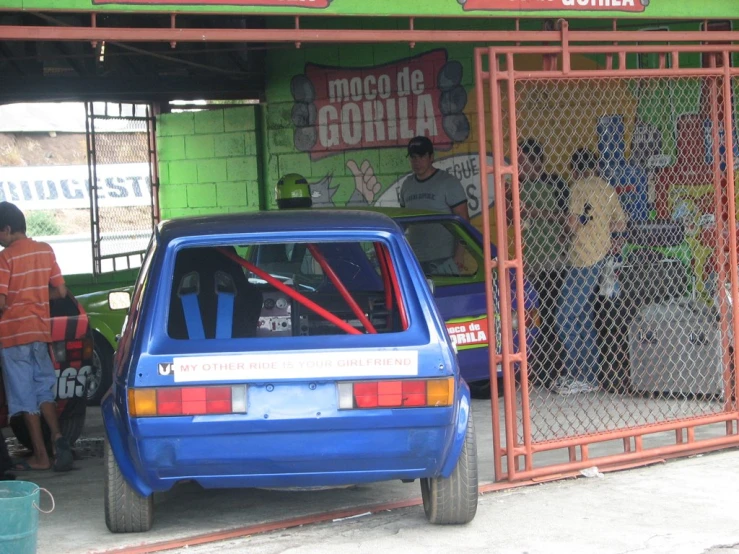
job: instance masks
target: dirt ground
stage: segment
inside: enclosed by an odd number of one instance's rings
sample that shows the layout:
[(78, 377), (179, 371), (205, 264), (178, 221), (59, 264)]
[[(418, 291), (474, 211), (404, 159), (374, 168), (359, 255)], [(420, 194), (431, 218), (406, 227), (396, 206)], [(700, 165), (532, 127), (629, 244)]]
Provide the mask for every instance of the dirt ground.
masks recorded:
[[(78, 165), (87, 163), (87, 150), (85, 134), (27, 133), (0, 134), (0, 166), (35, 166)], [(132, 163), (148, 161), (148, 147), (146, 133), (112, 133), (96, 135), (97, 163)]]
[[(28, 133), (24, 134), (0, 134), (0, 172), (3, 167), (51, 166), (64, 165), (87, 165), (87, 150), (85, 134)], [(97, 163), (124, 163), (147, 162), (148, 145), (145, 134), (139, 133), (96, 134)], [(90, 233), (91, 226), (89, 209), (64, 209), (66, 210), (39, 211), (34, 213), (35, 224), (31, 224), (30, 234), (37, 236), (60, 234), (79, 234)], [(148, 207), (104, 208), (100, 213), (101, 232), (150, 228), (151, 215)]]

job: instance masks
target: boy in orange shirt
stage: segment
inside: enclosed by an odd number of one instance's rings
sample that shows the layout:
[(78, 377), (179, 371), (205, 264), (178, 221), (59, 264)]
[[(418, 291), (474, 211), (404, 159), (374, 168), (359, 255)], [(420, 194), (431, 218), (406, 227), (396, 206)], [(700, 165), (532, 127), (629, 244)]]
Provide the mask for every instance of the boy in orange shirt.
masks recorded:
[(31, 457), (16, 463), (13, 469), (19, 471), (48, 469), (52, 466), (44, 444), (40, 415), (42, 414), (50, 430), (55, 460), (53, 466), (55, 471), (67, 471), (72, 468), (73, 459), (69, 443), (61, 434), (57, 416), (53, 389), (56, 383), (56, 376), (49, 352), (51, 333), (49, 302), (50, 297), (59, 298), (66, 296), (66, 287), (52, 249), (48, 244), (34, 241), (26, 236), (26, 221), (21, 209), (8, 202), (0, 202), (0, 244), (5, 248), (0, 254), (0, 345), (5, 387), (10, 417), (22, 413), (31, 438), (33, 453)]

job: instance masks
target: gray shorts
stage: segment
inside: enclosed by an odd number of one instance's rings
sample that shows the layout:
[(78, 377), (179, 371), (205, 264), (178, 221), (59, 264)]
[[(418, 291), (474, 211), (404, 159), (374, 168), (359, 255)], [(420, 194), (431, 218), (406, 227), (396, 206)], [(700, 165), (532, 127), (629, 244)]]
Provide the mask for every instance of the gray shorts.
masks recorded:
[(57, 377), (50, 357), (48, 343), (35, 342), (28, 344), (4, 348), (0, 352), (3, 368), (3, 377), (10, 416), (24, 412), (39, 414), (41, 404), (48, 402), (54, 402)]

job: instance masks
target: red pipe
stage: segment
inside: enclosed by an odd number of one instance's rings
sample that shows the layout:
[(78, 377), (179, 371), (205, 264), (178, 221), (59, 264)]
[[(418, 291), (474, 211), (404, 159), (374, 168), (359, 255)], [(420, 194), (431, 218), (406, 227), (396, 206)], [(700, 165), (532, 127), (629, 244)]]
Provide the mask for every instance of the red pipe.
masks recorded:
[(385, 261), (388, 267), (388, 272), (392, 281), (393, 288), (397, 298), (396, 297), (399, 314), (401, 320), (402, 330), (406, 330), (408, 326), (407, 314), (405, 308), (401, 295), (399, 283), (392, 260), (385, 246), (381, 246)]
[[(496, 480), (501, 480), (503, 473), (502, 467), (501, 426), (500, 417), (495, 417), (500, 413), (499, 408), (497, 373), (497, 365), (499, 358), (497, 354), (497, 345), (495, 327), (495, 313), (492, 287), (493, 279), (493, 267), (490, 231), (490, 216), (489, 209), (485, 208), (481, 210), (483, 223), (482, 228), (485, 283), (492, 284), (485, 289), (486, 307), (486, 312), (488, 316), (488, 352), (489, 374), (491, 389), (491, 401), (494, 475)], [(489, 69), (486, 73), (483, 69), (483, 57), (489, 54), (489, 49), (475, 48), (475, 78), (477, 110), (478, 145), (480, 172), (480, 198), (489, 198), (489, 185), (487, 177), (492, 171), (498, 171), (496, 164), (490, 169), (487, 162), (487, 151), (488, 139), (486, 131), (485, 90), (485, 85), (496, 86), (490, 77), (492, 66), (495, 62), (494, 58), (488, 56)], [(505, 264), (507, 256), (507, 247), (499, 249), (501, 261)], [(496, 260), (497, 265), (501, 268), (501, 263)], [(500, 232), (496, 239), (500, 240)], [(500, 245), (507, 244), (504, 240)], [(498, 225), (499, 231), (502, 225)]]
[[(448, 42), (453, 43), (530, 42), (539, 44), (543, 42), (557, 43), (562, 40), (562, 31), (519, 31), (417, 30), (323, 29), (224, 29), (202, 28), (143, 28), (107, 27), (6, 25), (0, 27), (0, 39), (7, 40), (91, 41), (100, 40), (131, 42), (258, 42), (268, 43), (287, 42), (336, 43)], [(596, 42), (655, 42), (662, 43), (711, 41), (716, 42), (739, 42), (739, 31), (688, 31), (684, 32), (668, 31), (610, 31), (567, 31), (567, 38), (569, 43)], [(707, 52), (711, 47), (732, 47), (714, 44), (705, 46)], [(669, 50), (693, 45), (671, 45)], [(610, 48), (609, 52), (613, 52), (613, 45), (603, 48)]]
[(261, 269), (237, 255), (222, 248), (218, 248), (219, 252), (236, 262), (247, 269), (299, 303), (340, 328), (350, 334), (362, 334), (361, 332), (296, 291), (285, 285)]
[(308, 244), (307, 247), (322, 269), (337, 289), (352, 310), (354, 314), (360, 321), (368, 332), (372, 334), (377, 334), (376, 330), (339, 278), (333, 270), (317, 247), (313, 244)]
[[(737, 244), (736, 231), (737, 227), (736, 214), (736, 201), (734, 161), (734, 123), (733, 119), (736, 101), (733, 97), (733, 84), (731, 74), (731, 58), (728, 53), (724, 51), (723, 55), (724, 83), (724, 123), (725, 135), (727, 198), (728, 196), (728, 237), (731, 297), (733, 300), (731, 308), (731, 319), (733, 335), (732, 340), (734, 363), (734, 398), (732, 407), (736, 409), (737, 392), (739, 391), (739, 382), (736, 378), (736, 354), (739, 350), (739, 287), (737, 269), (739, 262), (737, 255)], [(729, 398), (731, 380), (726, 380), (725, 397)], [(723, 291), (718, 292), (723, 298)], [(731, 366), (727, 365), (727, 369)]]
[(377, 241), (374, 245), (375, 251), (381, 270), (385, 291), (385, 296), (386, 306), (389, 311), (391, 311), (393, 306), (393, 298), (392, 287), (388, 272), (388, 268), (381, 245)]

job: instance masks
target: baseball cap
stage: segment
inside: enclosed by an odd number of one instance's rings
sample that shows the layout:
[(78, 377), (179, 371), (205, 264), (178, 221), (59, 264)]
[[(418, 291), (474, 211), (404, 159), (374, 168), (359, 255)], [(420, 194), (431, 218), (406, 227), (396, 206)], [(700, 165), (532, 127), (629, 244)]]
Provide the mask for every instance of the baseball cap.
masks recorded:
[(421, 136), (417, 136), (410, 140), (408, 144), (408, 156), (413, 155), (417, 155), (434, 154), (434, 149), (433, 144), (428, 137)]

